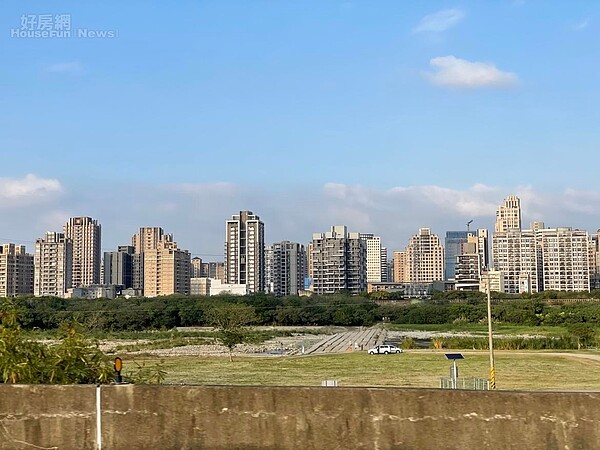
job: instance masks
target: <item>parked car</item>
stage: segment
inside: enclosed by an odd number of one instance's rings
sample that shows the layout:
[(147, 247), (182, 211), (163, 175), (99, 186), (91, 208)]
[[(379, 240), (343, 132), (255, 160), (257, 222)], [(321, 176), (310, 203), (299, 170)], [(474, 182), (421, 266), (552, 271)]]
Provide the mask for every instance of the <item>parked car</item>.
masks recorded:
[(368, 354), (387, 354), (402, 353), (402, 349), (397, 347), (393, 345), (380, 345), (375, 347), (368, 350)]

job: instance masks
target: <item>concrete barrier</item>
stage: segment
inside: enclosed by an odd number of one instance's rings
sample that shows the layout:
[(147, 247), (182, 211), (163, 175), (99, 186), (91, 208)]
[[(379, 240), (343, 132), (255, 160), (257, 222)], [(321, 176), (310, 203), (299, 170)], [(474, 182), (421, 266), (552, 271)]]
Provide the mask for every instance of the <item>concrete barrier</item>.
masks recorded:
[[(102, 386), (97, 403), (95, 386), (26, 386), (0, 385), (0, 449), (158, 449), (264, 450), (356, 449), (596, 449), (600, 443), (600, 393), (520, 392), (486, 392), (393, 388), (250, 387), (208, 386)], [(96, 409), (99, 405), (101, 412), (98, 420)], [(99, 425), (101, 441), (96, 437)]]

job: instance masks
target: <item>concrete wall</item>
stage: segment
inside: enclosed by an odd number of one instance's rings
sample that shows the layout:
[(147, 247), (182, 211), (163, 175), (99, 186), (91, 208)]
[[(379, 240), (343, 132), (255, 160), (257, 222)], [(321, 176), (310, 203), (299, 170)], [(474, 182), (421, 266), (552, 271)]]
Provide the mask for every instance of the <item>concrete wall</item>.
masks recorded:
[[(556, 393), (452, 391), (428, 389), (366, 388), (225, 387), (215, 386), (127, 386), (102, 386), (101, 391), (102, 449), (209, 449), (213, 450), (294, 449), (559, 449), (595, 449), (600, 444), (600, 393)], [(0, 449), (54, 448), (59, 449), (96, 449), (96, 386), (22, 386), (0, 385)]]

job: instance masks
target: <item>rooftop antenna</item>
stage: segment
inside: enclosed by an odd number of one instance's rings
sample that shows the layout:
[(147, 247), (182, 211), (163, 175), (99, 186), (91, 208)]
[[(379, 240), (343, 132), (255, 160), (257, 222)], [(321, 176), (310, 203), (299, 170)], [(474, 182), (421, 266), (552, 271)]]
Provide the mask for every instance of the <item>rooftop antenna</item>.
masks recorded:
[(467, 227), (467, 232), (471, 231), (470, 230), (470, 225), (473, 221), (474, 220), (469, 220), (471, 221), (468, 221), (466, 225)]

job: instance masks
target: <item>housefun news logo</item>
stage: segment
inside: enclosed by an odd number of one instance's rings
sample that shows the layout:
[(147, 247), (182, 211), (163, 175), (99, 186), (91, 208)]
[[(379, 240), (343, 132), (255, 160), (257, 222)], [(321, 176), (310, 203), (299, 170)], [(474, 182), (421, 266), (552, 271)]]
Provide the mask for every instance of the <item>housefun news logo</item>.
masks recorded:
[(10, 38), (27, 39), (25, 38), (42, 39), (42, 38), (51, 39), (55, 38), (62, 39), (69, 39), (73, 38), (84, 39), (110, 39), (118, 37), (118, 30), (106, 30), (92, 29), (81, 27), (73, 27), (72, 22), (72, 18), (70, 14), (23, 14), (20, 18), (20, 27), (10, 29)]

